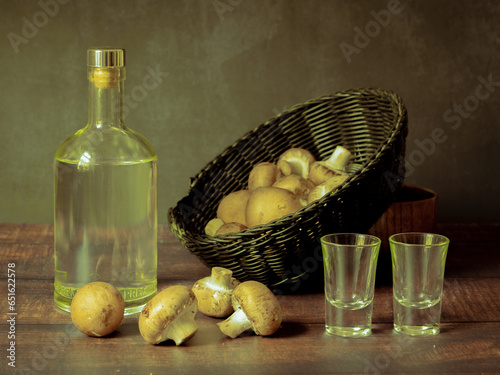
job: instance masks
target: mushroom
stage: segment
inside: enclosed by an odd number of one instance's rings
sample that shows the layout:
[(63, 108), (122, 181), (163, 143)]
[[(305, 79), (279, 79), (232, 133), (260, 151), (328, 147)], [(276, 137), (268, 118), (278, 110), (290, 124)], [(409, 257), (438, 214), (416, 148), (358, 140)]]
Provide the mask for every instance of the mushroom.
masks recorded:
[(266, 336), (271, 335), (277, 331), (282, 321), (282, 309), (275, 295), (263, 284), (253, 280), (243, 282), (235, 288), (232, 297), (232, 304), (235, 312), (225, 320), (217, 324), (222, 333), (232, 338), (235, 338), (247, 330), (253, 330), (257, 335)]
[(205, 233), (210, 236), (215, 236), (215, 235), (217, 231), (224, 223), (225, 222), (221, 219), (219, 218), (215, 218), (211, 220), (210, 220), (205, 227)]
[(254, 190), (259, 187), (265, 187), (272, 186), (280, 176), (280, 173), (276, 164), (269, 162), (263, 162), (256, 165), (251, 171), (249, 175), (248, 184), (248, 190)]
[(322, 161), (316, 161), (311, 164), (309, 172), (309, 179), (316, 185), (322, 184), (324, 182), (328, 179), (336, 175), (347, 175), (346, 167), (352, 155), (348, 150), (341, 146), (337, 146), (328, 160)]
[(309, 170), (310, 166), (316, 159), (313, 154), (309, 151), (305, 149), (301, 148), (290, 148), (282, 154), (280, 156), (277, 163), (278, 168), (283, 175), (286, 176), (293, 174), (296, 174), (306, 179), (308, 178)]
[(273, 184), (273, 187), (277, 187), (285, 189), (290, 191), (301, 199), (306, 199), (310, 192), (315, 186), (311, 181), (300, 176), (295, 174), (290, 175), (281, 177), (280, 179)]
[(251, 194), (249, 190), (244, 189), (236, 191), (230, 193), (223, 198), (219, 204), (217, 211), (217, 217), (224, 221), (224, 223), (235, 222), (246, 224), (245, 219), (245, 213), (247, 202)]
[(246, 224), (249, 228), (256, 225), (264, 224), (288, 214), (295, 212), (303, 207), (300, 200), (297, 196), (288, 190), (276, 187), (262, 187), (253, 191), (248, 200), (246, 211)]
[(116, 330), (123, 323), (125, 306), (124, 300), (117, 288), (110, 284), (105, 282), (91, 282), (79, 288), (72, 299), (71, 308), (71, 318), (75, 326), (83, 333), (89, 336), (98, 337), (105, 336)]
[(335, 175), (330, 178), (323, 183), (317, 186), (313, 189), (311, 191), (307, 198), (307, 203), (310, 203), (321, 198), (328, 193), (334, 189), (342, 184), (348, 177), (347, 175)]
[(198, 310), (204, 314), (211, 317), (223, 318), (228, 316), (234, 312), (231, 302), (231, 297), (234, 289), (240, 282), (232, 276), (232, 271), (222, 267), (213, 267), (211, 271), (211, 276), (203, 278), (195, 282), (192, 288), (198, 302)]
[(139, 317), (139, 329), (142, 336), (146, 341), (152, 344), (157, 344), (170, 339), (174, 341), (176, 345), (180, 345), (188, 340), (198, 332), (198, 326), (194, 320), (197, 310), (197, 303), (196, 296), (190, 288), (180, 285), (174, 285), (163, 290), (151, 299), (144, 307)]
[(221, 226), (216, 232), (215, 234), (216, 236), (231, 233), (237, 233), (242, 230), (247, 228), (246, 226), (240, 223), (232, 222), (228, 223), (226, 223)]

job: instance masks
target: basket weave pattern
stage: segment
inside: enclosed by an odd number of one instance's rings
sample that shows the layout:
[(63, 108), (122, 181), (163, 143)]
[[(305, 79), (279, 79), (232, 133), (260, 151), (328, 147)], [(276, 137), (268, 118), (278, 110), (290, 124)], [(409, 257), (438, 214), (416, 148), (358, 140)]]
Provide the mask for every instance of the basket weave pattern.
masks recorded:
[[(235, 277), (241, 281), (256, 280), (270, 286), (293, 282), (304, 275), (291, 272), (305, 261), (319, 245), (319, 238), (325, 234), (339, 232), (357, 232), (366, 233), (390, 204), (403, 183), (405, 142), (408, 130), (406, 110), (400, 98), (390, 91), (379, 89), (361, 89), (344, 91), (314, 99), (295, 106), (247, 133), (208, 164), (191, 180), (189, 194), (168, 211), (168, 219), (171, 230), (184, 246), (209, 267), (219, 266), (231, 269)], [(302, 147), (312, 152), (318, 160), (328, 158), (338, 144), (346, 148), (353, 154), (352, 162), (360, 166), (341, 187), (294, 213), (266, 224), (246, 229), (239, 233), (213, 237), (206, 235), (203, 230), (207, 222), (215, 217), (218, 204), (224, 196), (234, 191), (247, 188), (248, 176), (252, 168), (260, 162), (276, 162), (282, 153), (292, 147)]]

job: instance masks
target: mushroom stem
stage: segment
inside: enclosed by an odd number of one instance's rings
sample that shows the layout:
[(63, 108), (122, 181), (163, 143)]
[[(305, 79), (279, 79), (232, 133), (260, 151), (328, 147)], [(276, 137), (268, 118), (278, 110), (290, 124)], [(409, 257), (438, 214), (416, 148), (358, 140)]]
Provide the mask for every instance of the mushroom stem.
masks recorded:
[(337, 146), (334, 151), (330, 157), (325, 163), (330, 169), (345, 172), (345, 168), (351, 158), (352, 154), (348, 150), (341, 146)]
[(234, 339), (235, 338), (245, 331), (252, 329), (253, 327), (252, 323), (248, 319), (244, 312), (241, 308), (237, 308), (235, 312), (229, 317), (224, 321), (217, 324), (222, 333)]
[(211, 281), (215, 284), (219, 286), (219, 288), (226, 289), (232, 289), (233, 287), (231, 286), (232, 282), (232, 271), (228, 269), (221, 267), (213, 267), (211, 271)]
[(196, 334), (199, 328), (195, 322), (194, 317), (196, 313), (196, 309), (194, 309), (190, 306), (186, 308), (185, 312), (170, 324), (161, 336), (161, 338), (156, 342), (161, 342), (165, 341), (169, 339), (173, 340), (177, 346), (183, 343), (188, 340)]

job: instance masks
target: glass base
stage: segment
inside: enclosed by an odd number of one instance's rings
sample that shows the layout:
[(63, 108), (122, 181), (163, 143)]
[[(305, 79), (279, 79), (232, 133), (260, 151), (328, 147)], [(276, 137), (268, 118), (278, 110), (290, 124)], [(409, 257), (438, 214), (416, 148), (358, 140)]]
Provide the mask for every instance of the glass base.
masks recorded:
[(412, 336), (433, 336), (439, 334), (440, 330), (439, 326), (424, 326), (426, 325), (420, 326), (398, 325), (394, 324), (394, 332), (400, 333)]
[(344, 337), (350, 337), (354, 338), (365, 337), (370, 336), (372, 332), (370, 327), (346, 327), (330, 326), (326, 325), (326, 332), (329, 334)]

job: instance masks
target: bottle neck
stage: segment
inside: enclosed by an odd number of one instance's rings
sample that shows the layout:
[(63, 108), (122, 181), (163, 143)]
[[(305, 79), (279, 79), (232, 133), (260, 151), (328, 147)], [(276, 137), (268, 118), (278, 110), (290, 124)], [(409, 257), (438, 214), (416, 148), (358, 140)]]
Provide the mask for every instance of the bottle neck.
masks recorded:
[(88, 67), (88, 73), (89, 85), (88, 128), (106, 128), (110, 127), (121, 128), (125, 128), (123, 117), (123, 103), (125, 72), (125, 68), (98, 68)]

